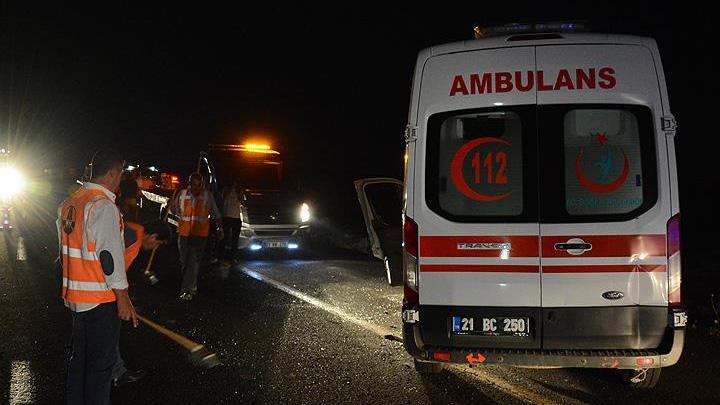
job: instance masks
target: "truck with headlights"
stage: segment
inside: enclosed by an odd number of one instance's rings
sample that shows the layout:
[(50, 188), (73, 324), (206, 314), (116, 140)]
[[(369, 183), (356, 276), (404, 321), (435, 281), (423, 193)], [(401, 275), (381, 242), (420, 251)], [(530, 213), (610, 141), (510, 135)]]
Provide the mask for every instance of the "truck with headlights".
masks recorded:
[(237, 184), (241, 208), (241, 229), (238, 236), (238, 248), (245, 251), (280, 250), (299, 250), (303, 244), (303, 238), (309, 231), (311, 219), (310, 206), (303, 198), (296, 185), (286, 172), (279, 152), (264, 143), (249, 143), (240, 145), (224, 144), (211, 144), (206, 152), (201, 152), (198, 163), (198, 170), (204, 177), (207, 189), (213, 192), (219, 206), (223, 207), (223, 199), (227, 197), (232, 187)]
[[(310, 205), (305, 201), (296, 184), (286, 171), (279, 152), (264, 143), (248, 143), (243, 145), (227, 144), (210, 144), (208, 150), (200, 152), (195, 171), (203, 176), (206, 189), (212, 192), (218, 206), (222, 209), (224, 199), (229, 197), (230, 192), (235, 186), (240, 202), (240, 218), (241, 226), (238, 236), (238, 250), (252, 252), (267, 250), (282, 250), (295, 251), (302, 248), (305, 237), (309, 231), (312, 217)], [(142, 190), (143, 200), (159, 207), (158, 212), (169, 224), (176, 227), (178, 223), (177, 213), (167, 211), (171, 201), (179, 190), (179, 178), (174, 175), (170, 177), (171, 188), (156, 188), (152, 190)], [(226, 229), (225, 237), (235, 239), (230, 229)]]

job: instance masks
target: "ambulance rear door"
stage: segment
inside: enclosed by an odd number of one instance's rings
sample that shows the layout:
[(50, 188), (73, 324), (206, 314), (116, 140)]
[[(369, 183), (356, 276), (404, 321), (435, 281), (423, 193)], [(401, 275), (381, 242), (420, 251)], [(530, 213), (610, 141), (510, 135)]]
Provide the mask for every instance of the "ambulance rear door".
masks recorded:
[(383, 260), (388, 256), (386, 250), (400, 251), (402, 240), (401, 232), (402, 222), (402, 205), (403, 181), (391, 178), (367, 178), (354, 181), (354, 184), (363, 215), (370, 243), (371, 253), (377, 258)]
[[(413, 220), (418, 224), (419, 244), (419, 275), (420, 331), (424, 344), (434, 346), (539, 348), (541, 292), (539, 268), (539, 226), (537, 216), (537, 186), (536, 93), (526, 74), (535, 68), (534, 47), (516, 47), (450, 53), (431, 57), (423, 67), (420, 95), (416, 152)], [(512, 90), (516, 70), (525, 84), (522, 90)]]
[(660, 344), (667, 324), (666, 226), (671, 214), (667, 155), (664, 137), (658, 128), (663, 112), (653, 56), (649, 48), (642, 45), (570, 45), (537, 47), (537, 74), (544, 77), (545, 83), (538, 82), (538, 133), (540, 148), (540, 223), (542, 263), (543, 349), (638, 349), (655, 348)]

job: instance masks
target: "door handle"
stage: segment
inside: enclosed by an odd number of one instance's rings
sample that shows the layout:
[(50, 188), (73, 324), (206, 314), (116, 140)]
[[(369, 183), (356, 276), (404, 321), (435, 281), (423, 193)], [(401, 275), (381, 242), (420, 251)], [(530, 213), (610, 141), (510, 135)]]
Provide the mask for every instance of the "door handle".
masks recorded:
[(582, 250), (584, 251), (592, 249), (592, 245), (588, 243), (558, 243), (556, 244), (555, 245), (555, 249), (558, 250)]
[(566, 252), (571, 255), (581, 255), (587, 251), (592, 250), (592, 244), (588, 243), (581, 239), (577, 238), (573, 238), (565, 242), (557, 243), (554, 246), (555, 250), (561, 250)]

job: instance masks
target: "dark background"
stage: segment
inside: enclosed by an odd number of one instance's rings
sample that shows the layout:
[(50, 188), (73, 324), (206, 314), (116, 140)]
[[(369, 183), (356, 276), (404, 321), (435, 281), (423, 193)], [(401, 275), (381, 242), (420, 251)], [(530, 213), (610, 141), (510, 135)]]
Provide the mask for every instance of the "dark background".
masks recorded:
[(358, 228), (360, 216), (351, 180), (371, 176), (401, 177), (402, 133), (406, 120), (412, 71), (417, 53), (422, 47), (470, 38), (475, 24), (575, 19), (588, 21), (595, 31), (648, 35), (658, 41), (665, 69), (673, 112), (680, 125), (679, 152), (686, 274), (717, 271), (719, 255), (709, 232), (716, 221), (716, 150), (712, 126), (716, 108), (711, 95), (717, 93), (715, 59), (717, 37), (712, 14), (679, 3), (676, 10), (649, 2), (634, 10), (597, 2), (579, 7), (543, 4), (529, 8), (521, 3), (509, 3), (505, 9), (488, 10), (487, 4), (443, 5), (443, 9), (415, 3), (410, 13), (378, 8), (262, 7), (214, 8), (137, 7), (133, 8), (49, 6), (33, 2), (3, 3), (0, 32), (0, 141), (12, 145), (27, 168), (82, 166), (96, 147), (109, 145), (121, 148), (129, 159), (187, 172), (201, 148), (211, 140), (238, 142), (249, 135), (261, 135), (285, 154), (289, 167), (298, 175), (318, 214), (332, 219), (339, 226)]

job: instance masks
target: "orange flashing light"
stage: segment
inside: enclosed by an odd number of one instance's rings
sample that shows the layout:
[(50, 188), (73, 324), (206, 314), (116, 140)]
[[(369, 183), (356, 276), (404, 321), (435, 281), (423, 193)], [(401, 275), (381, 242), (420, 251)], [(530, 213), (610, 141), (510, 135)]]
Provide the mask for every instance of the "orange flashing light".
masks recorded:
[(270, 145), (264, 144), (245, 144), (244, 147), (249, 150), (271, 150)]
[(240, 146), (240, 150), (247, 152), (257, 153), (270, 154), (279, 154), (279, 152), (271, 149), (270, 145), (266, 144), (254, 143), (249, 143)]

